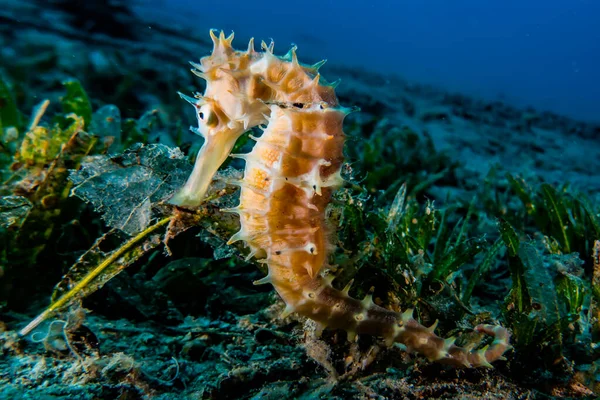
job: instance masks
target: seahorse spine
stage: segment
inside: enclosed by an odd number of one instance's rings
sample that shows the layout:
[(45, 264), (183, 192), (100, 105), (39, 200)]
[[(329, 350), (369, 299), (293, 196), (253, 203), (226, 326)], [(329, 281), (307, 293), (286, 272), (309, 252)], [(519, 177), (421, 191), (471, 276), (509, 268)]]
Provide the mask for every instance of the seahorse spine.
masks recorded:
[(246, 52), (235, 51), (231, 46), (233, 35), (226, 39), (222, 32), (218, 38), (211, 30), (214, 46), (213, 53), (194, 66), (196, 74), (207, 80), (205, 95), (186, 99), (197, 108), (199, 126), (197, 130), (206, 140), (189, 182), (173, 201), (178, 205), (193, 206), (200, 204), (213, 174), (228, 154), (239, 135), (251, 127), (266, 123), (266, 128), (250, 153), (236, 156), (246, 161), (243, 179), (237, 183), (241, 188), (239, 206), (227, 211), (239, 213), (241, 228), (228, 242), (243, 240), (251, 249), (251, 254), (268, 266), (268, 275), (256, 283), (271, 283), (286, 304), (286, 313), (295, 312), (317, 321), (320, 328), (345, 329), (351, 341), (358, 334), (381, 335), (388, 344), (399, 342), (433, 360), (464, 367), (488, 367), (509, 348), (509, 332), (500, 326), (478, 325), (475, 330), (494, 337), (493, 343), (480, 350), (473, 351), (454, 345), (454, 338), (444, 339), (434, 334), (434, 327), (424, 327), (413, 318), (411, 310), (397, 313), (375, 305), (369, 295), (360, 301), (349, 296), (347, 289), (340, 291), (332, 287), (331, 279), (320, 276), (332, 247), (325, 212), (333, 193), (342, 183), (340, 175), (343, 159), (344, 134), (342, 128), (344, 118), (351, 111), (338, 105), (333, 85), (323, 84), (318, 71), (322, 62), (312, 67), (298, 63), (295, 46), (284, 58), (273, 55), (273, 45), (262, 44), (263, 52), (254, 51), (252, 39)]

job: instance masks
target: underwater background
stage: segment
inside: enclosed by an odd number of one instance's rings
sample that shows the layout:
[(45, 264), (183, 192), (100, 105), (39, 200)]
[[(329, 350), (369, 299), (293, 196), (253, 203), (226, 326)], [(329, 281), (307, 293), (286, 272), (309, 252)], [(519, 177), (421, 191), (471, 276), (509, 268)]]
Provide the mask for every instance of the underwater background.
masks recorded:
[(212, 27), (235, 33), (243, 42), (252, 36), (266, 40), (273, 38), (280, 47), (295, 43), (304, 56), (327, 58), (331, 64), (361, 67), (376, 72), (396, 74), (412, 81), (436, 86), (470, 95), (553, 111), (581, 119), (598, 121), (600, 98), (600, 29), (597, 22), (600, 15), (600, 3), (592, 0), (564, 1), (560, 0), (496, 1), (460, 0), (451, 2), (440, 0), (317, 1), (289, 2), (221, 0), (207, 2), (155, 0), (141, 3), (136, 10), (150, 18), (163, 20), (194, 31)]
[[(155, 399), (500, 399), (597, 398), (600, 388), (600, 30), (600, 4), (596, 1), (306, 1), (300, 2), (232, 1), (0, 0), (0, 398)], [(319, 336), (314, 321), (296, 314), (285, 315), (285, 305), (270, 285), (252, 285), (267, 272), (242, 243), (226, 243), (239, 228), (238, 216), (222, 211), (238, 204), (239, 190), (232, 182), (242, 177), (244, 162), (229, 157), (211, 182), (205, 203), (195, 208), (175, 207), (168, 201), (187, 179), (203, 140), (187, 128), (198, 124), (196, 112), (178, 94), (203, 93), (205, 82), (190, 72), (189, 63), (212, 53), (211, 28), (234, 34), (233, 48), (245, 50), (250, 37), (275, 43), (275, 55), (282, 56), (296, 43), (301, 64), (329, 60), (319, 71), (328, 83), (341, 79), (335, 91), (341, 105), (361, 109), (345, 118), (344, 182), (326, 212), (334, 249), (329, 256), (337, 290), (351, 284), (350, 295), (398, 312), (414, 308), (414, 317), (441, 337), (478, 351), (494, 343), (473, 329), (480, 324), (500, 325), (510, 331), (512, 348), (490, 368), (455, 368), (432, 361), (401, 344), (387, 346), (381, 338), (364, 335), (351, 342), (343, 330), (326, 330)], [(233, 153), (249, 153), (260, 130), (254, 127), (239, 138)]]

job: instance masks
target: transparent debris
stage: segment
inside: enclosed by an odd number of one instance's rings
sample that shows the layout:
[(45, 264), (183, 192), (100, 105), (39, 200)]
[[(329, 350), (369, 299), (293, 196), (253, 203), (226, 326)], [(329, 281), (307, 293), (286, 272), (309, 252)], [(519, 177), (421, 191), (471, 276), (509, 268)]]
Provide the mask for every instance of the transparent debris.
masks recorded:
[(88, 158), (79, 171), (72, 171), (70, 178), (74, 185), (72, 194), (94, 205), (96, 211), (100, 212), (108, 225), (131, 235), (137, 234), (148, 227), (153, 218), (158, 216), (154, 206), (169, 199), (174, 192), (182, 186), (191, 171), (191, 167), (181, 151), (177, 148), (171, 148), (158, 144), (146, 145), (136, 144), (119, 156), (96, 156)]

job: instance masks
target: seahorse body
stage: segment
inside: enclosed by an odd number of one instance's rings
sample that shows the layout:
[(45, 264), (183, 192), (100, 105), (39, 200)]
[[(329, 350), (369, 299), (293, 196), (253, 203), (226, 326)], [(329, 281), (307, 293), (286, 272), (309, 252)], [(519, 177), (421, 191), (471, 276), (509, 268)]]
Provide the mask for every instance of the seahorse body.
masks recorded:
[(296, 312), (316, 321), (320, 330), (326, 327), (346, 330), (351, 341), (358, 333), (382, 336), (388, 344), (399, 342), (433, 360), (464, 367), (488, 366), (510, 348), (508, 331), (500, 326), (478, 325), (476, 330), (495, 337), (493, 343), (478, 351), (471, 351), (454, 345), (454, 339), (442, 339), (414, 319), (411, 310), (401, 314), (376, 306), (369, 295), (361, 301), (348, 297), (348, 288), (340, 291), (332, 287), (331, 279), (320, 276), (331, 249), (330, 233), (324, 213), (333, 193), (343, 182), (340, 173), (343, 161), (344, 134), (342, 128), (344, 118), (351, 110), (339, 106), (333, 85), (322, 84), (318, 70), (320, 65), (308, 66), (298, 63), (294, 46), (284, 58), (273, 55), (273, 45), (262, 44), (263, 52), (254, 51), (251, 39), (247, 52), (235, 51), (231, 46), (233, 35), (226, 39), (222, 32), (218, 38), (211, 30), (214, 46), (213, 53), (194, 65), (196, 74), (208, 80), (205, 94), (194, 99), (182, 96), (197, 108), (199, 126), (197, 130), (206, 139), (191, 176), (182, 191), (175, 196), (173, 203), (184, 206), (196, 206), (201, 203), (213, 174), (228, 155), (236, 139), (250, 127), (266, 123), (266, 128), (250, 153), (236, 156), (245, 159), (244, 179), (237, 183), (241, 187), (239, 207), (229, 210), (240, 215), (241, 229), (228, 242), (243, 240), (251, 248), (251, 254), (268, 266), (268, 275), (256, 283), (271, 283), (286, 303), (286, 313)]

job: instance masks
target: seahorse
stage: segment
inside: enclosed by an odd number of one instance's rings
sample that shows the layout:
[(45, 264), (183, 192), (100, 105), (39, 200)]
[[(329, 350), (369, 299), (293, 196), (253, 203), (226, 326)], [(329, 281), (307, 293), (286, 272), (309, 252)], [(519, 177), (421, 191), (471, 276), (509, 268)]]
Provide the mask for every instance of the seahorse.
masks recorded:
[(325, 83), (318, 72), (324, 61), (313, 65), (300, 64), (294, 47), (283, 57), (274, 55), (274, 44), (261, 43), (261, 51), (255, 51), (252, 38), (245, 52), (232, 48), (233, 33), (227, 38), (221, 31), (218, 37), (212, 29), (210, 34), (214, 47), (211, 55), (201, 58), (200, 63), (192, 63), (193, 73), (206, 80), (206, 93), (192, 97), (179, 94), (195, 107), (199, 126), (191, 129), (205, 138), (192, 173), (184, 187), (172, 199), (173, 204), (185, 207), (194, 207), (201, 204), (214, 173), (229, 155), (237, 139), (251, 127), (263, 126), (264, 130), (249, 154), (231, 155), (245, 160), (244, 178), (236, 183), (241, 187), (239, 205), (227, 211), (239, 214), (241, 228), (228, 242), (243, 240), (250, 249), (250, 254), (268, 267), (268, 274), (256, 284), (271, 283), (286, 305), (284, 315), (295, 312), (316, 321), (319, 331), (325, 328), (346, 330), (349, 340), (356, 340), (357, 335), (366, 334), (383, 337), (387, 346), (398, 342), (432, 360), (462, 367), (491, 367), (491, 362), (503, 358), (503, 353), (510, 348), (508, 331), (504, 327), (484, 324), (476, 326), (475, 330), (493, 337), (493, 342), (478, 351), (454, 345), (454, 338), (444, 339), (434, 333), (435, 326), (425, 327), (414, 318), (412, 309), (399, 314), (374, 304), (370, 294), (360, 301), (349, 296), (349, 286), (340, 291), (332, 286), (333, 276), (323, 276), (332, 247), (332, 233), (326, 220), (326, 209), (334, 192), (344, 183), (341, 174), (345, 136), (342, 127), (344, 119), (353, 109), (341, 107), (335, 93), (336, 84)]

